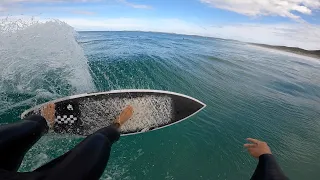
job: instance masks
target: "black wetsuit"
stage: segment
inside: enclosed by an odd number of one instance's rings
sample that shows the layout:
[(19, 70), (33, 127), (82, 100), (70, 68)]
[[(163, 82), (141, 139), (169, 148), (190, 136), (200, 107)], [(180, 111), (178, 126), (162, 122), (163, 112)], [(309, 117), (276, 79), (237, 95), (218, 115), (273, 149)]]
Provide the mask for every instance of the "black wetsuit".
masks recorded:
[(118, 140), (120, 136), (119, 132), (115, 127), (111, 126), (101, 129), (86, 138), (75, 147), (63, 155), (40, 167), (32, 172), (21, 173), (17, 171), (26, 153), (48, 130), (47, 122), (43, 117), (35, 115), (29, 117), (22, 121), (17, 123), (0, 126), (0, 179), (21, 180), (96, 180), (100, 178), (107, 164), (109, 157), (112, 144)]
[[(70, 151), (46, 164), (37, 169), (32, 172), (23, 173), (17, 172), (25, 154), (41, 137), (41, 136), (47, 132), (48, 128), (46, 121), (43, 117), (34, 115), (29, 117), (23, 121), (12, 124), (0, 126), (0, 179), (21, 180), (96, 180), (100, 178), (107, 164), (109, 157), (112, 144), (119, 139), (120, 135), (118, 131), (115, 127), (111, 126), (98, 130), (97, 132), (89, 136)], [(276, 161), (272, 155), (263, 155), (259, 157), (259, 163), (251, 179), (254, 180), (285, 180), (287, 179), (276, 162)]]
[(269, 154), (264, 154), (259, 157), (259, 162), (255, 171), (251, 179), (252, 180), (288, 180), (288, 179), (284, 174), (281, 169), (278, 165), (273, 155)]

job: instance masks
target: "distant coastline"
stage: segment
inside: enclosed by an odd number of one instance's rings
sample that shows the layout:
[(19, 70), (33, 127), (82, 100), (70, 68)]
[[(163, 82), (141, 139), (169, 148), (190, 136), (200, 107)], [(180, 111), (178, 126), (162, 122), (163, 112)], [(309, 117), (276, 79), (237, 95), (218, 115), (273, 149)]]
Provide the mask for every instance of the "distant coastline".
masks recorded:
[(262, 47), (273, 49), (289, 52), (297, 54), (311, 57), (315, 58), (320, 59), (320, 50), (307, 50), (295, 47), (279, 46), (268, 45), (262, 44), (253, 43), (249, 43), (249, 44)]

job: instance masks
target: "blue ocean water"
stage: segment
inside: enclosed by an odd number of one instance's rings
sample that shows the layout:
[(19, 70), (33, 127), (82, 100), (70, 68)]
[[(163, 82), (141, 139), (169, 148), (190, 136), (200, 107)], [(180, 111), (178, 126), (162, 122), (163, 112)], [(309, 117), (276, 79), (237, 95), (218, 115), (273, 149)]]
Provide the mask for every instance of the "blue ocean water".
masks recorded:
[[(33, 68), (13, 72), (12, 79), (6, 79), (2, 72), (0, 91), (1, 89), (0, 123), (8, 123), (17, 121), (20, 113), (25, 109), (39, 103), (63, 96), (84, 92), (134, 88), (167, 90), (182, 93), (196, 98), (207, 104), (207, 108), (192, 118), (173, 126), (153, 132), (123, 138), (113, 146), (110, 160), (102, 179), (130, 179), (137, 180), (150, 179), (154, 180), (167, 179), (205, 179), (249, 179), (258, 162), (247, 154), (243, 146), (247, 137), (257, 138), (267, 141), (284, 172), (291, 179), (317, 179), (320, 175), (319, 145), (320, 141), (320, 60), (280, 51), (262, 48), (236, 41), (203, 37), (144, 32), (78, 32), (75, 40), (69, 40), (55, 50), (50, 49), (52, 44), (48, 45), (48, 54), (52, 55), (49, 70), (42, 72), (46, 75), (43, 82), (35, 83), (31, 80), (25, 85), (26, 76)], [(26, 156), (19, 171), (29, 171), (62, 154), (82, 140), (82, 138), (63, 135), (50, 134), (42, 138)], [(36, 51), (28, 51), (35, 57), (39, 56)], [(4, 62), (6, 54), (2, 54), (0, 62)], [(51, 38), (55, 41), (59, 34)], [(39, 60), (33, 64), (42, 64)]]

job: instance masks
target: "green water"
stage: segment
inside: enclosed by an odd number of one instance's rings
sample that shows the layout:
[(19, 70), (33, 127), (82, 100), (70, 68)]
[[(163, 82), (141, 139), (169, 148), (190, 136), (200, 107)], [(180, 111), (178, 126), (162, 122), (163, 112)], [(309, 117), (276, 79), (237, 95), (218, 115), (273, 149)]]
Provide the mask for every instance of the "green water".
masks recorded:
[[(59, 68), (53, 67), (43, 73), (53, 72), (40, 85), (35, 83), (24, 84), (17, 76), (21, 79), (29, 79), (21, 72), (5, 84), (2, 77), (1, 89), (0, 122), (7, 123), (18, 121), (20, 113), (25, 109), (39, 103), (60, 97), (82, 92), (134, 88), (167, 90), (182, 93), (196, 98), (207, 104), (207, 108), (193, 117), (179, 124), (153, 132), (133, 136), (123, 137), (113, 147), (110, 160), (102, 179), (134, 179), (138, 180), (149, 179), (155, 180), (166, 179), (249, 179), (254, 171), (257, 161), (249, 156), (242, 146), (247, 137), (259, 138), (268, 142), (281, 167), (290, 179), (317, 179), (320, 175), (319, 145), (320, 141), (320, 74), (320, 60), (252, 46), (240, 42), (217, 39), (156, 33), (128, 32), (80, 32), (77, 36), (77, 41), (84, 50), (88, 72), (78, 72), (77, 65), (82, 61), (66, 64), (69, 60), (64, 58), (55, 63), (60, 64)], [(44, 137), (29, 151), (19, 171), (29, 171), (62, 154), (82, 140), (82, 137), (51, 134)], [(83, 86), (81, 80), (74, 83), (74, 78), (85, 78)], [(9, 83), (12, 87), (10, 92), (6, 87)], [(68, 73), (62, 77), (60, 72)], [(70, 56), (70, 60), (79, 56)]]

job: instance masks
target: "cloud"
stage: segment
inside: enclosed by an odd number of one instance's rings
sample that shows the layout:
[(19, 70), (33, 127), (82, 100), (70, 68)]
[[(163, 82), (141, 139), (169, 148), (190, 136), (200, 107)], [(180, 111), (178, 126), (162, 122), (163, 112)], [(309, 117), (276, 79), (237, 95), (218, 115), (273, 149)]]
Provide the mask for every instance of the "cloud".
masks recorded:
[(293, 12), (296, 12), (309, 15), (312, 14), (312, 10), (320, 9), (320, 0), (200, 0), (201, 2), (217, 8), (223, 9), (235, 12), (241, 14), (249, 16), (272, 15), (286, 17), (297, 20), (301, 20), (300, 16), (297, 15)]
[(116, 31), (145, 31), (162, 32), (183, 34), (190, 35), (196, 35), (221, 38), (238, 40), (248, 42), (262, 43), (274, 45), (280, 45), (298, 47), (306, 49), (320, 49), (320, 25), (312, 25), (305, 23), (277, 24), (247, 24), (243, 23), (235, 24), (223, 24), (211, 26), (200, 26), (196, 24), (178, 19), (148, 19), (126, 18), (95, 19), (73, 18), (62, 18), (61, 20), (72, 26), (77, 30), (83, 30)]
[(4, 12), (8, 10), (6, 9), (8, 8), (0, 6), (0, 12)]
[(74, 14), (87, 15), (94, 15), (97, 13), (89, 11), (75, 10), (77, 11), (72, 11), (70, 12)]
[(226, 25), (218, 27), (212, 27), (208, 29), (216, 34), (216, 36), (229, 39), (233, 39), (247, 42), (251, 42), (267, 44), (276, 45), (281, 45), (294, 47), (298, 47), (306, 49), (320, 49), (320, 25), (315, 25), (296, 23), (298, 24), (242, 24)]
[(100, 1), (98, 0), (1, 0), (0, 3), (0, 4), (11, 3), (23, 3), (32, 2), (41, 3), (56, 2), (87, 2)]
[(18, 9), (17, 6), (20, 6), (21, 9), (23, 9), (22, 5), (26, 3), (41, 3), (45, 4), (56, 3), (76, 2), (80, 3), (93, 2), (97, 2), (101, 0), (0, 0), (0, 12), (8, 12), (6, 11), (14, 10)]
[[(305, 23), (257, 24), (242, 23), (232, 24), (206, 25), (200, 25), (179, 19), (147, 18), (94, 18), (89, 16), (85, 18), (55, 18), (65, 22), (77, 30), (96, 31), (144, 31), (161, 32), (203, 36), (237, 40), (246, 42), (265, 43), (263, 44), (280, 45), (298, 47), (311, 50), (320, 49), (320, 25), (313, 25)], [(21, 16), (17, 16), (14, 18), (26, 21), (31, 20), (31, 17)], [(40, 17), (36, 17), (35, 20), (42, 22), (50, 20), (51, 19), (44, 19)], [(6, 18), (0, 16), (0, 20)]]
[(139, 9), (152, 9), (152, 6), (147, 5), (137, 4), (131, 3), (126, 0), (117, 0), (120, 2), (128, 6)]
[[(21, 10), (25, 7), (22, 6), (27, 3), (39, 3), (43, 4), (62, 3), (68, 3), (66, 2), (79, 3), (98, 2), (102, 2), (106, 0), (0, 0), (0, 13), (3, 12), (7, 12), (10, 10), (18, 10), (17, 6), (20, 6), (20, 10)], [(152, 9), (152, 6), (147, 5), (139, 4), (132, 3), (126, 0), (115, 0), (113, 1), (117, 1), (127, 6), (129, 6), (133, 8), (142, 9)], [(83, 11), (79, 11), (75, 13), (78, 14), (92, 15), (94, 13), (83, 13)]]

